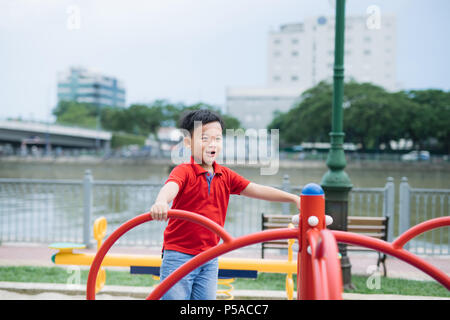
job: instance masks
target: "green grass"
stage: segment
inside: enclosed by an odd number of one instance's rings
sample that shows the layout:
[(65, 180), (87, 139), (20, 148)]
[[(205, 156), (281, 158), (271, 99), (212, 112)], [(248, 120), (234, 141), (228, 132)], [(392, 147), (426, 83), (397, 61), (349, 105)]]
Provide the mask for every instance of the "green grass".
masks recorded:
[[(393, 294), (408, 295), (431, 296), (450, 297), (450, 292), (437, 282), (431, 281), (419, 281), (388, 278), (381, 277), (379, 280), (379, 289), (369, 289), (367, 285), (367, 277), (352, 275), (352, 282), (355, 286), (355, 290), (345, 290), (345, 292), (369, 294)], [(54, 267), (34, 267), (26, 266), (12, 267), (2, 266), (0, 269), (0, 281), (19, 282), (63, 283), (68, 283), (68, 280), (79, 275), (72, 268)], [(259, 290), (285, 290), (285, 275), (281, 274), (260, 273), (257, 279), (238, 279), (233, 283), (234, 289)], [(128, 272), (124, 271), (115, 271), (107, 268), (106, 273), (106, 285), (141, 286), (147, 287), (155, 285), (158, 281), (147, 275), (132, 275)], [(87, 280), (88, 270), (80, 270), (79, 273), (81, 284), (86, 284)], [(296, 276), (294, 275), (294, 283), (296, 283)]]

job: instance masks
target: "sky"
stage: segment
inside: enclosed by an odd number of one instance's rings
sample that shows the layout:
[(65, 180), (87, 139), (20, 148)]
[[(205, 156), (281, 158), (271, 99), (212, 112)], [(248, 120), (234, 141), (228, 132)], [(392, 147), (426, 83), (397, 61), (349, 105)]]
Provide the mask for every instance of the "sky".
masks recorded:
[[(0, 119), (20, 117), (27, 120), (54, 121), (51, 112), (57, 102), (57, 74), (73, 65), (84, 66), (121, 79), (126, 86), (126, 104), (151, 102), (158, 99), (164, 99), (174, 103), (195, 103), (201, 101), (221, 108), (226, 104), (226, 87), (266, 85), (267, 33), (283, 24), (299, 22), (310, 16), (334, 16), (334, 0), (328, 0), (129, 0), (1, 0), (0, 5)], [(383, 14), (395, 14), (397, 18), (397, 80), (402, 89), (421, 89), (434, 88), (450, 90), (450, 43), (448, 33), (450, 29), (450, 0), (369, 0), (347, 0), (346, 15), (366, 15), (367, 8), (372, 5), (379, 6), (382, 24)]]

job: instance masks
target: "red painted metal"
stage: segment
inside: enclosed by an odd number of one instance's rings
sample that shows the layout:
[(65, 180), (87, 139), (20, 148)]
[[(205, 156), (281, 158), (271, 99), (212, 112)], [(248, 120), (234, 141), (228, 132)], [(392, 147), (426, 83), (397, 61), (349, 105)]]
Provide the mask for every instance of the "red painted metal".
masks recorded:
[[(336, 241), (363, 246), (380, 251), (398, 258), (422, 270), (450, 290), (450, 277), (427, 262), (402, 248), (407, 242), (417, 235), (435, 228), (450, 225), (450, 217), (445, 217), (433, 219), (420, 224), (407, 231), (391, 244), (384, 241), (357, 234), (340, 231), (330, 231), (325, 229), (324, 208), (319, 197), (310, 195), (301, 198), (302, 211), (299, 228), (287, 228), (268, 230), (240, 237), (234, 238), (215, 222), (197, 214), (181, 210), (169, 210), (169, 217), (183, 219), (198, 223), (219, 235), (224, 242), (196, 256), (179, 268), (157, 286), (146, 299), (158, 299), (178, 281), (193, 270), (208, 261), (230, 251), (249, 245), (271, 240), (297, 238), (299, 242), (298, 282), (298, 298), (305, 299), (342, 299), (342, 279)], [(111, 247), (124, 233), (137, 226), (152, 219), (149, 213), (144, 213), (124, 223), (108, 237), (97, 253), (90, 268), (87, 285), (87, 299), (95, 299), (95, 283), (99, 269), (104, 258)], [(308, 217), (314, 215), (319, 218), (319, 224), (314, 227), (308, 226)], [(307, 247), (310, 246), (310, 253), (308, 253)], [(302, 278), (305, 283), (301, 282)]]
[(311, 248), (311, 266), (313, 287), (311, 293), (311, 299), (318, 300), (342, 300), (342, 276), (340, 262), (338, 256), (338, 249), (336, 241), (334, 237), (330, 231), (326, 229), (319, 231), (316, 227), (307, 231), (307, 236), (308, 242)]
[(338, 252), (339, 252), (336, 240), (330, 230), (325, 229), (320, 232), (321, 241), (319, 241), (316, 255), (323, 265), (324, 265), (322, 269), (324, 274), (324, 285), (323, 287), (325, 299), (336, 300), (342, 300), (342, 291), (343, 285), (341, 267)]
[[(313, 273), (313, 268), (316, 264), (313, 261), (311, 254), (312, 250), (308, 251), (308, 246), (310, 246), (307, 236), (302, 236), (307, 234), (309, 230), (316, 229), (320, 232), (321, 230), (325, 228), (325, 199), (323, 193), (317, 195), (303, 194), (300, 195), (300, 210), (301, 212), (299, 220), (299, 233), (298, 237), (299, 241), (299, 247), (297, 269), (298, 278), (297, 276), (297, 300), (310, 300), (315, 299), (314, 293), (315, 289), (314, 280), (316, 279), (311, 276)], [(314, 217), (316, 218), (317, 225), (313, 226), (309, 225), (309, 218)], [(319, 273), (323, 273), (323, 270), (315, 270)]]
[(242, 247), (262, 242), (280, 239), (296, 238), (298, 234), (298, 230), (293, 228), (284, 228), (280, 229), (276, 229), (268, 230), (236, 238), (230, 243), (224, 243), (210, 249), (196, 256), (184, 264), (176, 270), (156, 287), (147, 298), (148, 300), (159, 299), (178, 281), (192, 271), (206, 262), (230, 251), (238, 249)]
[[(124, 234), (131, 229), (145, 222), (153, 220), (149, 213), (144, 213), (126, 222), (113, 232), (105, 241), (98, 251), (92, 263), (88, 277), (87, 286), (87, 300), (95, 299), (95, 284), (98, 271), (105, 256), (114, 243)], [(203, 216), (186, 211), (172, 209), (174, 210), (169, 210), (169, 217), (182, 219), (198, 223), (216, 233), (223, 239), (224, 243), (232, 243), (233, 237), (227, 233), (224, 229), (214, 222)]]
[(402, 248), (401, 247), (408, 241), (419, 234), (436, 228), (450, 225), (450, 216), (429, 220), (417, 225), (398, 237), (398, 239), (392, 243), (390, 243), (377, 239), (353, 233), (340, 231), (331, 231), (337, 241), (366, 247), (382, 252), (400, 259), (412, 265), (426, 273), (440, 283), (450, 291), (450, 277), (442, 271), (421, 258)]
[[(169, 217), (183, 219), (198, 223), (217, 233), (225, 242), (208, 250), (198, 255), (183, 265), (158, 285), (152, 292), (147, 299), (158, 299), (179, 280), (196, 268), (206, 262), (227, 252), (249, 245), (271, 240), (297, 238), (298, 234), (298, 230), (293, 228), (286, 228), (269, 230), (236, 238), (231, 237), (224, 229), (214, 222), (200, 215), (187, 211), (171, 209), (168, 213)], [(105, 256), (114, 243), (125, 233), (131, 229), (145, 222), (153, 220), (149, 213), (144, 213), (126, 222), (113, 232), (105, 241), (97, 253), (92, 263), (88, 277), (87, 286), (87, 299), (91, 300), (95, 299), (95, 284), (98, 271)]]
[(411, 228), (398, 237), (394, 242), (393, 240), (392, 246), (397, 249), (399, 248), (403, 248), (404, 245), (413, 238), (424, 232), (429, 231), (436, 228), (450, 225), (450, 216), (444, 216), (446, 217), (441, 217), (426, 221), (419, 224)]

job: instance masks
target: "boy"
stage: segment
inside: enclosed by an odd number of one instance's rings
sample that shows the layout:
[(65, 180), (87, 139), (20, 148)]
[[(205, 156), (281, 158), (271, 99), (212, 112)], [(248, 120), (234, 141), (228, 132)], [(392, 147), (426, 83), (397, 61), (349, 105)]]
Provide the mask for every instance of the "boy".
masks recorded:
[[(189, 112), (183, 116), (180, 122), (180, 128), (187, 132), (184, 142), (191, 150), (191, 163), (183, 163), (174, 168), (159, 193), (150, 211), (153, 219), (158, 220), (167, 220), (168, 204), (173, 200), (172, 208), (186, 210), (203, 215), (223, 226), (225, 219), (230, 194), (239, 194), (244, 196), (272, 201), (293, 202), (299, 209), (300, 201), (298, 196), (270, 187), (253, 183), (226, 167), (220, 165), (214, 161), (222, 149), (222, 133), (224, 129), (223, 120), (216, 114), (208, 110), (197, 110)], [(216, 245), (219, 241), (219, 237), (212, 232), (197, 224), (179, 219), (170, 219), (164, 233), (163, 256), (161, 268), (161, 281), (194, 256)], [(186, 300), (191, 299), (210, 300), (216, 297), (218, 271), (218, 258), (206, 263), (186, 276), (173, 286), (161, 299), (169, 299)]]

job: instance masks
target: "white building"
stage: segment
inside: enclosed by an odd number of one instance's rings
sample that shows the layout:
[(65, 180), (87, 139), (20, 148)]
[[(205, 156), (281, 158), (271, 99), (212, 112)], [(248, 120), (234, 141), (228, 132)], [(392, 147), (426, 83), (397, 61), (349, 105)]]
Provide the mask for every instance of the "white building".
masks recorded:
[[(310, 88), (325, 79), (331, 80), (333, 75), (335, 23), (334, 17), (307, 18), (304, 23), (282, 25), (279, 30), (269, 32), (268, 41), (268, 77), (267, 81), (269, 86), (283, 87), (296, 85), (303, 87)], [(383, 14), (379, 28), (368, 25), (366, 16), (352, 16), (346, 17), (345, 28), (345, 38), (344, 73), (347, 80), (352, 78), (359, 82), (370, 82), (382, 86), (388, 90), (397, 90), (396, 75), (396, 17)]]
[(273, 118), (273, 113), (278, 110), (284, 112), (288, 111), (300, 97), (301, 89), (294, 87), (236, 87), (232, 88), (227, 88), (227, 113), (239, 119), (243, 127), (247, 129), (261, 129), (266, 128)]
[[(334, 60), (335, 17), (314, 17), (306, 19), (303, 23), (295, 23), (283, 25), (278, 30), (270, 31), (268, 37), (267, 86), (259, 88), (227, 88), (227, 112), (240, 120), (245, 128), (265, 128), (272, 119), (274, 111), (278, 110), (284, 112), (290, 109), (302, 92), (323, 80), (332, 80)], [(370, 82), (382, 86), (388, 90), (397, 90), (396, 69), (396, 20), (394, 16), (383, 14), (379, 25), (373, 26), (367, 23), (368, 16), (346, 16), (344, 71), (346, 80), (353, 79), (359, 82)]]
[(123, 82), (114, 77), (105, 75), (97, 71), (81, 67), (70, 67), (68, 70), (58, 73), (58, 101), (64, 100), (81, 102), (82, 103), (90, 103), (100, 107), (107, 106), (125, 107), (125, 97), (126, 91)]

